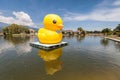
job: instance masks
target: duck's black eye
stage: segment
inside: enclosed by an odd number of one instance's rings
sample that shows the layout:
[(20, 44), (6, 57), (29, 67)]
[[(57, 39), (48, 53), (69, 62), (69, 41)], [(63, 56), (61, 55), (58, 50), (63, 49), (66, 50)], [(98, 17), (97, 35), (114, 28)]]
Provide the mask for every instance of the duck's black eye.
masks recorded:
[(58, 22), (55, 20), (53, 20), (53, 23), (56, 24)]

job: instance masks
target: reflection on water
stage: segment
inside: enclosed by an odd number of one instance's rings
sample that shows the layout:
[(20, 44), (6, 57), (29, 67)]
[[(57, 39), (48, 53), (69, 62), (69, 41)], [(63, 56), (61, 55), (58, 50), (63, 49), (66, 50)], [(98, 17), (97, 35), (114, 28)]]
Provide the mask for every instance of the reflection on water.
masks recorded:
[[(120, 80), (120, 44), (116, 42), (110, 40), (104, 39), (103, 38), (98, 36), (94, 37), (93, 36), (81, 37), (76, 36), (74, 37), (65, 37), (64, 36), (63, 41), (68, 42), (68, 46), (67, 46), (49, 51), (45, 51), (40, 49), (34, 48), (29, 45), (29, 41), (30, 42), (38, 41), (36, 37), (30, 37), (29, 39), (22, 42), (21, 41), (22, 38), (19, 38), (19, 40), (10, 38), (8, 38), (12, 40), (7, 40), (2, 37), (0, 37), (0, 46), (1, 44), (0, 51), (0, 80)], [(15, 42), (14, 44), (14, 40), (15, 40), (19, 41), (17, 43)], [(61, 63), (65, 62), (64, 63), (64, 64)]]
[(8, 36), (4, 36), (4, 39), (9, 42), (10, 42), (15, 45), (24, 43), (29, 41), (30, 40), (30, 36), (26, 36), (16, 37)]
[(72, 39), (74, 36), (75, 35), (64, 35), (63, 38)]
[(38, 54), (40, 57), (41, 58), (42, 58), (45, 64), (46, 73), (50, 75), (52, 75), (56, 72), (62, 69), (62, 60), (61, 62), (60, 57), (62, 54), (62, 48), (57, 48), (59, 49), (50, 50), (52, 51), (47, 51), (40, 49), (39, 50)]
[(118, 42), (114, 42), (115, 48), (119, 50), (120, 52), (120, 43)]
[(107, 46), (109, 44), (109, 40), (105, 38), (102, 38), (104, 39), (100, 39), (102, 40), (100, 41), (103, 46)]
[(5, 36), (0, 38), (4, 38), (2, 39), (3, 41), (0, 45), (3, 47), (0, 47), (0, 53), (6, 52), (7, 51), (12, 50), (17, 51), (15, 52), (19, 55), (23, 55), (22, 54), (31, 52), (32, 47), (30, 46), (29, 45), (30, 42), (35, 41), (37, 41), (32, 37), (25, 36), (21, 37), (17, 37), (7, 36)]
[(82, 36), (78, 35), (80, 36), (76, 36), (77, 41), (80, 42), (85, 39), (85, 36)]

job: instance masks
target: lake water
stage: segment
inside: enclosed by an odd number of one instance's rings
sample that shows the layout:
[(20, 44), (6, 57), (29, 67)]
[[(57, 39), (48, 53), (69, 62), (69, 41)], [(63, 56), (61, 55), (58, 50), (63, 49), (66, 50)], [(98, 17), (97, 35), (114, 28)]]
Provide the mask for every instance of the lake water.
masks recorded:
[(64, 37), (63, 41), (69, 42), (68, 43), (68, 45), (54, 50), (48, 51), (43, 50), (32, 47), (29, 44), (29, 42), (38, 41), (36, 37), (0, 37), (0, 80), (120, 80), (120, 44), (110, 40), (104, 39), (102, 37), (94, 36), (83, 37), (77, 36), (79, 37)]

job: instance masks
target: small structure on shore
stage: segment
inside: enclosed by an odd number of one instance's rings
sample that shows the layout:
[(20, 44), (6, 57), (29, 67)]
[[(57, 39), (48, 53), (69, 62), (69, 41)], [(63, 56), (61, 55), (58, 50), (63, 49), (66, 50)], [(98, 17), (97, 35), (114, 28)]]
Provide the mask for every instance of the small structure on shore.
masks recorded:
[(74, 33), (74, 31), (70, 30), (62, 30), (62, 33), (65, 34), (73, 35)]
[(3, 36), (3, 34), (4, 33), (0, 32), (0, 36)]
[(74, 32), (75, 35), (81, 35), (82, 31), (77, 30), (77, 31)]
[(29, 29), (30, 35), (35, 35), (35, 30), (31, 29)]
[(81, 31), (79, 30), (75, 31), (69, 30), (62, 30), (63, 35), (66, 36), (77, 35), (77, 36), (82, 35), (80, 36), (85, 35), (85, 31)]

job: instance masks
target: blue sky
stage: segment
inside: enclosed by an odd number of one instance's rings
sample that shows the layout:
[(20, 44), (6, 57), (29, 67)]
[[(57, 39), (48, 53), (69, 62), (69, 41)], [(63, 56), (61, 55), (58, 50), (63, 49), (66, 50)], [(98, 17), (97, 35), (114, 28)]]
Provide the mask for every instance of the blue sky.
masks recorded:
[(78, 26), (79, 27), (82, 27), (87, 30), (100, 30), (104, 28), (108, 27), (112, 29), (116, 27), (120, 22), (120, 0), (0, 0), (0, 22), (6, 23), (9, 24), (15, 23), (29, 26), (36, 27), (42, 27), (42, 21), (45, 15), (50, 13), (54, 13), (60, 15), (64, 22), (64, 29), (69, 29), (76, 30)]

